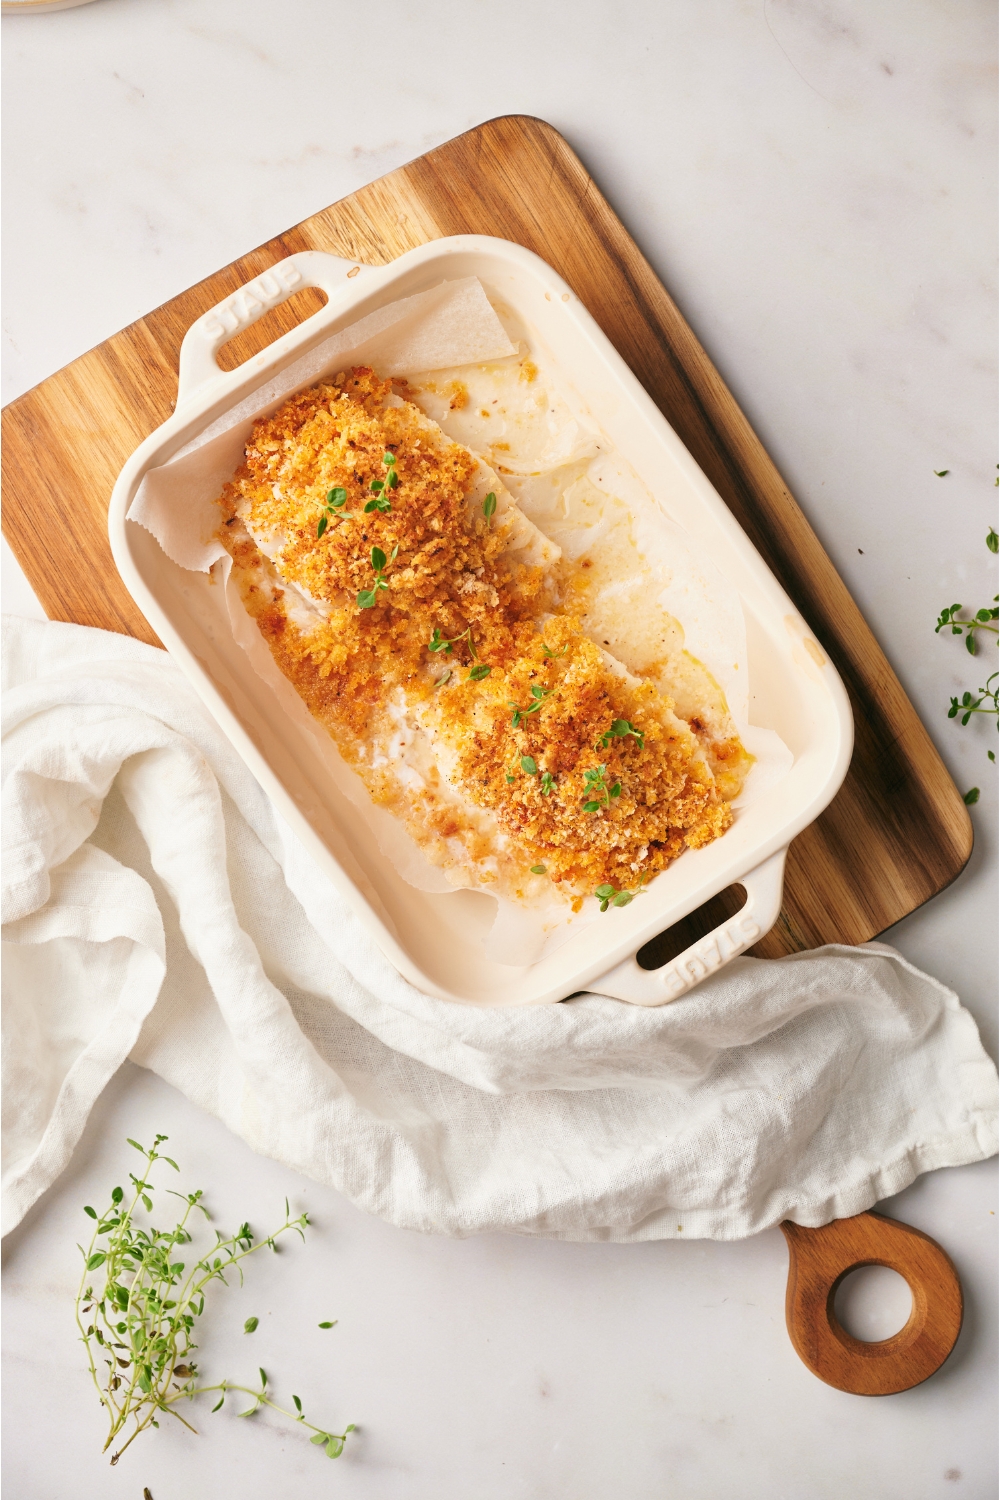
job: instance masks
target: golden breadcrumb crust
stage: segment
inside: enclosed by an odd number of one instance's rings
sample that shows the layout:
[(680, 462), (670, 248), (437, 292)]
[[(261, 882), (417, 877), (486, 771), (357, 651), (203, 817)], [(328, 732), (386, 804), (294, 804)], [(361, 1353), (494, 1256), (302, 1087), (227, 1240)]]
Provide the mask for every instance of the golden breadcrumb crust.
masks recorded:
[[(576, 897), (606, 883), (625, 890), (661, 871), (686, 848), (706, 845), (733, 821), (694, 736), (651, 682), (634, 683), (614, 670), (571, 613), (563, 612), (553, 571), (513, 564), (506, 554), (510, 522), (488, 521), (467, 499), (479, 465), (468, 450), (445, 439), (412, 404), (383, 405), (392, 385), (363, 366), (299, 394), (254, 427), (242, 467), (219, 501), (225, 517), (219, 533), (235, 561), (242, 594), (280, 668), (381, 803), (401, 805), (388, 776), (367, 770), (366, 738), (391, 696), (401, 691), (450, 749), (452, 779), (470, 801), (491, 812), (520, 853), (524, 869), (543, 863), (547, 875)], [(299, 586), (330, 612), (312, 625), (294, 609), (242, 520), (268, 549), (283, 584)], [(428, 807), (429, 821), (439, 836), (471, 835), (474, 858), (489, 852), (451, 809)], [(399, 487), (385, 491), (391, 510), (365, 514), (372, 481), (386, 481), (386, 454), (394, 455)], [(328, 493), (346, 489), (347, 499), (316, 536)], [(375, 582), (379, 570), (386, 584), (367, 609), (356, 602)], [(427, 649), (434, 633), (456, 639), (449, 652)], [(382, 549), (387, 565), (374, 569), (371, 547)], [(611, 733), (626, 720), (637, 733)]]

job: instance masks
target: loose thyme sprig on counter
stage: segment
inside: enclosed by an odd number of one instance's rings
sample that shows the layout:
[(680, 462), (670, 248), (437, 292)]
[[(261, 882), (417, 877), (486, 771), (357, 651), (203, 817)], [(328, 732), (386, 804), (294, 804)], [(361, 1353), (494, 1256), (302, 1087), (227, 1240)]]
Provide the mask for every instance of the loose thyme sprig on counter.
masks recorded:
[[(935, 633), (950, 629), (952, 635), (965, 637), (966, 650), (973, 656), (978, 654), (977, 630), (997, 638), (1000, 609), (1000, 596), (994, 596), (993, 606), (981, 608), (969, 619), (959, 619), (959, 612), (965, 607), (957, 603), (942, 610), (935, 627)], [(1000, 729), (1000, 673), (994, 671), (978, 689), (978, 696), (967, 690), (960, 697), (952, 695), (948, 712), (948, 719), (957, 719), (964, 728), (975, 713), (992, 717)], [(1000, 534), (991, 526), (985, 539), (988, 550), (995, 555), (1000, 551)], [(970, 806), (978, 801), (980, 792), (978, 787), (972, 787), (962, 799)], [(996, 763), (996, 753), (992, 750), (987, 750), (989, 761)]]
[[(159, 1424), (158, 1415), (167, 1413), (195, 1432), (175, 1406), (207, 1392), (221, 1392), (217, 1412), (229, 1391), (240, 1391), (254, 1397), (254, 1406), (239, 1415), (248, 1417), (265, 1404), (307, 1427), (330, 1457), (338, 1457), (354, 1424), (338, 1435), (305, 1420), (300, 1399), (293, 1395), (295, 1413), (278, 1406), (266, 1392), (267, 1376), (262, 1369), (260, 1390), (226, 1381), (198, 1386), (193, 1330), (205, 1307), (205, 1290), (213, 1280), (228, 1285), (227, 1273), (235, 1269), (243, 1284), (242, 1260), (266, 1246), (276, 1251), (278, 1238), (290, 1231), (304, 1238), (308, 1215), (291, 1216), (286, 1199), (284, 1223), (274, 1232), (257, 1241), (246, 1221), (229, 1237), (216, 1231), (216, 1244), (187, 1271), (185, 1262), (175, 1258), (180, 1248), (193, 1242), (188, 1220), (195, 1209), (209, 1218), (201, 1190), (186, 1194), (169, 1191), (186, 1206), (173, 1229), (143, 1228), (134, 1219), (140, 1204), (153, 1213), (151, 1172), (158, 1160), (179, 1171), (177, 1163), (157, 1149), (168, 1137), (157, 1133), (152, 1149), (127, 1141), (144, 1158), (140, 1176), (128, 1173), (132, 1188), (128, 1197), (120, 1185), (112, 1190), (109, 1207), (100, 1214), (88, 1205), (83, 1210), (96, 1224), (88, 1247), (78, 1246), (85, 1262), (74, 1311), (92, 1380), (110, 1421), (105, 1452), (130, 1424), (133, 1430), (109, 1460), (113, 1466), (140, 1433)], [(94, 1347), (108, 1369), (107, 1376), (98, 1376)], [(243, 1332), (253, 1334), (259, 1319), (247, 1318)]]
[(966, 648), (972, 656), (977, 654), (977, 643), (975, 632), (981, 630), (995, 634), (999, 631), (997, 622), (1000, 611), (995, 603), (992, 608), (985, 607), (978, 610), (971, 620), (958, 619), (958, 612), (965, 608), (962, 604), (957, 603), (941, 611), (934, 633), (938, 633), (944, 628), (950, 627), (952, 635), (961, 636), (964, 632)]

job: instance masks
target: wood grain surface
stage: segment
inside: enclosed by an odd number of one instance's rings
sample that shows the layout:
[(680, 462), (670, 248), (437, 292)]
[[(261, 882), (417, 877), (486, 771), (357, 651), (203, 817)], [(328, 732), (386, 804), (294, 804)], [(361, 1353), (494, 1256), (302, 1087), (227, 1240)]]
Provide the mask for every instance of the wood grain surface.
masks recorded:
[[(963, 1322), (963, 1298), (958, 1276), (950, 1259), (934, 1240), (911, 1226), (871, 1212), (832, 1222), (819, 1229), (801, 1227), (788, 1221), (781, 1224), (789, 1249), (789, 1269), (786, 1298), (786, 1323), (791, 1340), (802, 1361), (821, 1379), (840, 1390), (859, 1395), (894, 1395), (923, 1382), (945, 1362), (956, 1342)], [(840, 1324), (833, 1309), (837, 1287), (852, 1270), (868, 1265), (886, 1266), (903, 1276), (912, 1291), (912, 1311), (903, 1329), (888, 1339), (870, 1343), (853, 1338)]]
[[(568, 144), (551, 126), (517, 115), (481, 125), (306, 220), (137, 321), (6, 407), (3, 414), (4, 532), (49, 617), (120, 631), (159, 644), (118, 577), (106, 536), (106, 510), (115, 478), (130, 453), (173, 409), (181, 338), (195, 318), (278, 260), (303, 248), (324, 250), (375, 265), (439, 236), (482, 232), (518, 242), (542, 256), (567, 280), (639, 378), (732, 510), (837, 666), (853, 702), (857, 739), (851, 770), (833, 805), (790, 847), (782, 916), (753, 952), (768, 958), (832, 942), (855, 944), (869, 940), (944, 888), (960, 871), (971, 853), (972, 831), (966, 808), (906, 695), (850, 595), (761, 444), (680, 312)], [(240, 361), (312, 309), (285, 305), (227, 347), (227, 366)], [(672, 935), (682, 949), (687, 941), (679, 923)]]

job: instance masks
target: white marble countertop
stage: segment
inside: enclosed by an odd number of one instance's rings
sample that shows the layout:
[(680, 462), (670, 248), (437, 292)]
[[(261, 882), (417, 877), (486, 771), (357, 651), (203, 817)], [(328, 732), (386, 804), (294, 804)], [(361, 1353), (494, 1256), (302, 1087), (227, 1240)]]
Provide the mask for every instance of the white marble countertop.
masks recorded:
[[(974, 857), (955, 885), (887, 935), (909, 958), (956, 988), (996, 1051), (996, 772), (986, 759), (991, 727), (946, 720), (949, 695), (978, 685), (978, 663), (932, 628), (942, 605), (985, 603), (997, 587), (983, 536), (995, 519), (993, 16), (972, 0), (945, 9), (933, 0), (732, 0), (482, 4), (443, 0), (350, 7), (321, 0), (102, 0), (72, 11), (4, 19), (6, 206), (5, 400), (16, 395), (156, 304), (335, 199), (482, 120), (501, 113), (535, 113), (563, 130), (653, 263), (734, 390), (853, 591), (962, 788), (980, 785)], [(925, 1176), (886, 1209), (941, 1239), (957, 1263), (967, 1295), (966, 1325), (948, 1365), (925, 1386), (899, 1397), (864, 1401), (824, 1387), (798, 1362), (782, 1327), (786, 1253), (777, 1229), (741, 1244), (578, 1245), (496, 1237), (460, 1242), (418, 1237), (367, 1218), (335, 1194), (260, 1158), (152, 1075), (127, 1064), (97, 1106), (70, 1169), (5, 1243), (6, 1482), (17, 1500), (152, 1495), (463, 1497), (794, 1500), (910, 1500), (995, 1494), (995, 1163)], [(124, 1137), (161, 1130), (224, 1214), (268, 1222), (287, 1194), (317, 1221), (307, 1244), (252, 1270), (245, 1292), (223, 1293), (212, 1316), (211, 1343), (236, 1378), (262, 1364), (332, 1422), (356, 1420), (364, 1430), (335, 1467), (276, 1421), (199, 1417), (203, 1437), (161, 1429), (111, 1471), (99, 1454), (101, 1418), (73, 1342), (71, 1307), (81, 1207), (123, 1174)], [(877, 1272), (854, 1294), (853, 1327), (881, 1337), (903, 1322), (908, 1301)], [(40, 613), (5, 549), (5, 609)], [(240, 1331), (250, 1311), (262, 1321), (251, 1342)]]

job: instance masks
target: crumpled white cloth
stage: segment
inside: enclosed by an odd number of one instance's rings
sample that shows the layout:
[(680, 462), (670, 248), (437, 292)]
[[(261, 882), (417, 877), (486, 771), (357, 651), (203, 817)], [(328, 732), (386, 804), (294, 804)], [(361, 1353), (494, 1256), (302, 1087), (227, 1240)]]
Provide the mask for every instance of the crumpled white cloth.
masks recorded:
[(64, 624), (8, 620), (5, 635), (5, 837), (4, 1228), (11, 1228), (66, 1165), (96, 1097), (126, 1056), (155, 1071), (262, 1152), (338, 1189), (362, 1207), (401, 1226), (457, 1236), (494, 1229), (572, 1239), (741, 1238), (787, 1217), (809, 1226), (857, 1213), (931, 1169), (981, 1159), (997, 1150), (996, 1073), (957, 997), (886, 946), (832, 947), (774, 962), (740, 958), (680, 1001), (652, 1010), (589, 995), (559, 1005), (510, 1010), (464, 1007), (423, 996), (392, 968), (287, 829), (178, 670), (163, 652), (114, 634)]

